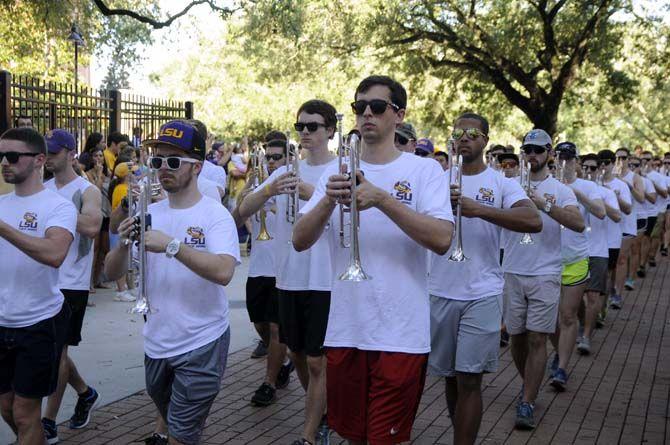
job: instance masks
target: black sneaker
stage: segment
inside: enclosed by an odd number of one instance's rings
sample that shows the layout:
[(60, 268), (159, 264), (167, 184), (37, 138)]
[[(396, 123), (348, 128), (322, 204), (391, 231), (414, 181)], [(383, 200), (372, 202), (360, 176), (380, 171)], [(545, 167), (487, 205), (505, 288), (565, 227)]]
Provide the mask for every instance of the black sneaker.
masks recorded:
[(509, 333), (505, 331), (503, 331), (501, 332), (500, 341), (500, 347), (506, 347), (509, 345), (510, 337)]
[(317, 442), (321, 445), (330, 445), (330, 437), (331, 431), (328, 424), (326, 415), (324, 415), (320, 423), (317, 433)]
[(658, 265), (657, 264), (655, 260), (656, 259), (649, 259), (648, 263), (649, 267), (654, 268)]
[(96, 390), (89, 386), (86, 394), (78, 396), (78, 399), (73, 416), (70, 418), (69, 427), (71, 429), (80, 429), (85, 427), (89, 423), (92, 411), (99, 404), (100, 398)]
[(290, 381), (290, 375), (295, 368), (293, 363), (290, 361), (286, 364), (282, 365), (276, 379), (276, 389), (283, 389), (287, 387)]
[(42, 418), (42, 425), (44, 430), (46, 443), (50, 445), (59, 443), (59, 440), (57, 432), (57, 426), (55, 421), (46, 418)]
[(259, 339), (256, 347), (251, 354), (251, 358), (261, 358), (267, 356), (267, 346), (260, 340)]
[(276, 399), (276, 389), (267, 383), (263, 383), (256, 391), (252, 397), (251, 400), (252, 405), (259, 406), (268, 406), (272, 404)]
[(661, 247), (660, 250), (661, 255), (665, 257), (669, 256), (668, 255), (668, 248), (666, 247)]
[(157, 433), (153, 433), (152, 436), (143, 439), (144, 444), (147, 445), (168, 445), (168, 440), (166, 436), (163, 436)]
[(312, 443), (305, 439), (302, 439), (301, 437), (301, 439), (293, 441), (291, 445), (313, 445)]
[(641, 265), (637, 271), (637, 275), (638, 277), (643, 278), (646, 276), (646, 271), (644, 267), (642, 266)]

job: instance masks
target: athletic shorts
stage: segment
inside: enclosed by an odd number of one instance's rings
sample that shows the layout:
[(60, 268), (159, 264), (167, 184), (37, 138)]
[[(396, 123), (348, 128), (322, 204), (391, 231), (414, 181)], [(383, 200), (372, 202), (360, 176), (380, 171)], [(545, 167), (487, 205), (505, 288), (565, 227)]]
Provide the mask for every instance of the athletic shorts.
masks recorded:
[(661, 234), (663, 231), (665, 224), (665, 212), (661, 212), (656, 216), (656, 221), (653, 227), (652, 231), (650, 235), (653, 238), (659, 238)]
[(225, 372), (230, 341), (230, 329), (217, 339), (201, 347), (177, 356), (161, 359), (153, 359), (145, 355), (145, 375), (147, 392), (163, 417), (167, 421), (169, 436), (186, 445), (195, 445), (200, 443), (200, 437), (213, 402), (218, 393)]
[(651, 216), (647, 218), (647, 224), (645, 228), (644, 235), (650, 237), (656, 224), (657, 220), (657, 216)]
[(607, 294), (608, 284), (608, 258), (598, 257), (589, 257), (589, 268), (590, 276), (586, 290), (589, 291), (596, 291), (603, 295)]
[(504, 316), (507, 332), (511, 335), (517, 335), (529, 331), (548, 334), (555, 333), (561, 287), (561, 280), (559, 275), (548, 275), (532, 276), (504, 273)]
[(430, 373), (437, 376), (454, 377), (457, 372), (477, 374), (495, 372), (498, 366), (499, 346), (503, 302), (502, 294), (476, 300), (466, 301), (443, 298), (431, 295), (430, 299), (431, 337), (431, 350), (428, 363)]
[(641, 219), (637, 219), (637, 228), (638, 234), (645, 231), (647, 226), (647, 218), (639, 218)]
[(309, 356), (319, 357), (324, 354), (323, 345), (325, 338), (328, 320), (331, 296), (329, 291), (287, 291), (279, 289), (279, 332), (280, 342), (287, 345), (291, 351), (305, 354)]
[(58, 314), (27, 327), (17, 328), (0, 327), (0, 395), (12, 391), (19, 396), (31, 399), (40, 399), (53, 393), (57, 386), (59, 364), (65, 340), (70, 312), (68, 305), (64, 304)]
[(89, 294), (89, 290), (69, 290), (63, 289), (60, 291), (64, 294), (65, 304), (68, 304), (71, 313), (66, 336), (66, 345), (73, 346), (78, 346), (78, 345), (82, 339), (81, 334), (83, 323), (83, 321), (87, 306)]
[(408, 442), (425, 383), (427, 358), (429, 354), (412, 354), (397, 352), (365, 351), (353, 348), (328, 348), (326, 349), (327, 365), (327, 386), (328, 424), (343, 438), (354, 441), (368, 443), (372, 445)]
[(248, 277), (246, 284), (246, 305), (251, 323), (260, 323), (269, 322), (279, 324), (278, 294), (275, 286), (276, 282), (275, 277), (266, 277), (260, 276), (258, 277)]
[(616, 268), (618, 260), (620, 253), (620, 249), (615, 249), (611, 248), (609, 249), (608, 264), (608, 270), (613, 270)]
[(588, 257), (573, 263), (563, 265), (561, 281), (561, 286), (576, 286), (582, 284), (588, 280), (589, 276), (589, 262)]

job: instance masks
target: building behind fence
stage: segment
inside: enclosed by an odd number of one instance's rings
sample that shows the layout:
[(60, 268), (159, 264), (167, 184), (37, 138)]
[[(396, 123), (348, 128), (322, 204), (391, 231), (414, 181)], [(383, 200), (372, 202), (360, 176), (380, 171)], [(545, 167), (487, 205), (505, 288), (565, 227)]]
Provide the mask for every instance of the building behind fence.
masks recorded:
[(143, 140), (156, 137), (161, 124), (171, 119), (182, 118), (193, 119), (193, 102), (150, 99), (142, 96), (129, 94), (114, 90), (96, 90), (88, 86), (68, 84), (44, 81), (30, 76), (13, 75), (6, 71), (0, 71), (0, 134), (14, 125), (14, 120), (19, 116), (26, 116), (32, 119), (34, 128), (43, 134), (50, 129), (59, 128), (67, 129), (76, 135), (80, 153), (88, 135), (93, 132), (99, 132), (106, 136), (111, 132), (118, 131), (133, 137), (134, 129), (141, 128)]

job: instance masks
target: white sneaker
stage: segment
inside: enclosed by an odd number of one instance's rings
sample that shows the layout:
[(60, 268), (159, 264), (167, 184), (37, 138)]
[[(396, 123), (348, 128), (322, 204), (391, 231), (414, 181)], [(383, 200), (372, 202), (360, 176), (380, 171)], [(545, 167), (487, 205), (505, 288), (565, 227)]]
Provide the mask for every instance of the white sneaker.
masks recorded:
[(117, 292), (115, 298), (114, 296), (114, 301), (125, 302), (132, 302), (137, 301), (135, 297), (130, 291), (126, 290), (127, 291)]

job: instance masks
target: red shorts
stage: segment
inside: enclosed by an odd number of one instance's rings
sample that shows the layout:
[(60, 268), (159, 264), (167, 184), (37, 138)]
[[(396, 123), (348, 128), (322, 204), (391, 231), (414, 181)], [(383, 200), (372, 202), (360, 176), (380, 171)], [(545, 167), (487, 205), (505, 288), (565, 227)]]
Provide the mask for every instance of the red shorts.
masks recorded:
[(370, 445), (386, 445), (409, 441), (412, 428), (424, 387), (428, 354), (412, 354), (396, 352), (365, 351), (353, 348), (327, 348), (327, 384), (328, 424), (343, 438), (354, 441), (363, 442), (367, 441)]

